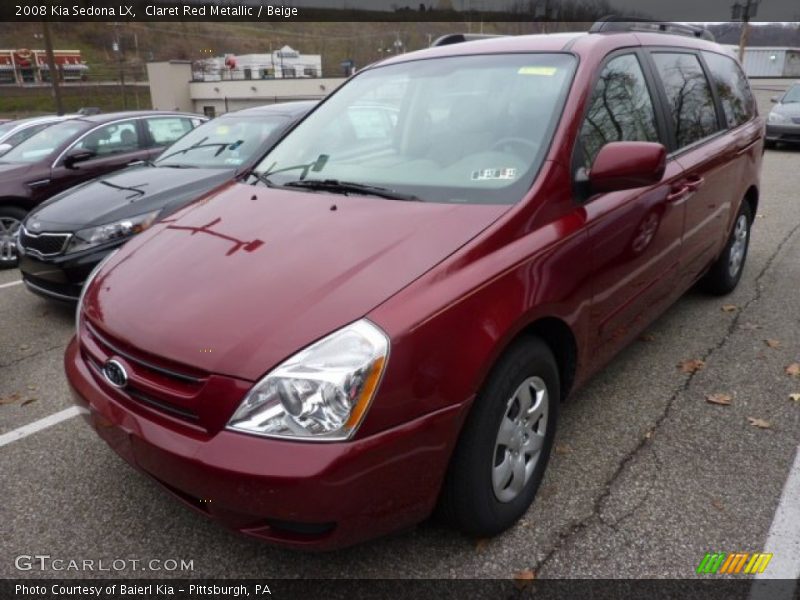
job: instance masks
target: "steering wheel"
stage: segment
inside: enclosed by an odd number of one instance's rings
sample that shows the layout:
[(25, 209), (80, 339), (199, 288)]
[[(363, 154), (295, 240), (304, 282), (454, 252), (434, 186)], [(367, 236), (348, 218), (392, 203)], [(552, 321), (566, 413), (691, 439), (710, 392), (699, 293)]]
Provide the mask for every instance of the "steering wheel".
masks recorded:
[(537, 153), (539, 145), (527, 139), (519, 137), (506, 137), (500, 139), (491, 146), (491, 150), (498, 151), (503, 147), (507, 145), (516, 146), (523, 149), (522, 156), (526, 155), (526, 150), (530, 150)]

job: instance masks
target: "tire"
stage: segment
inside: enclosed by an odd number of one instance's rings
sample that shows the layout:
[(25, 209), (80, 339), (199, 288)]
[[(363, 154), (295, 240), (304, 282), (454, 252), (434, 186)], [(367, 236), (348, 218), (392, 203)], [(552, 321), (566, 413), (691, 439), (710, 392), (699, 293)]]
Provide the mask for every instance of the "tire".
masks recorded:
[[(549, 347), (538, 337), (527, 337), (514, 344), (497, 363), (476, 399), (462, 431), (446, 474), (437, 512), (441, 520), (469, 535), (484, 537), (496, 535), (512, 526), (529, 508), (539, 487), (549, 459), (556, 429), (560, 396), (560, 385), (557, 363)], [(529, 420), (527, 429), (519, 416), (526, 389), (531, 390), (533, 418)], [(501, 426), (511, 422), (513, 427), (505, 426), (501, 438)], [(536, 406), (543, 408), (536, 420)], [(509, 480), (503, 481), (509, 468)]]
[(777, 146), (777, 142), (776, 142), (772, 140), (765, 140), (764, 144), (765, 148), (770, 149), (775, 149)]
[(0, 269), (16, 268), (18, 264), (18, 260), (16, 248), (16, 233), (27, 213), (23, 209), (13, 206), (0, 206)]
[(741, 277), (745, 263), (749, 246), (751, 225), (753, 221), (752, 211), (748, 203), (743, 201), (734, 223), (733, 229), (722, 253), (702, 280), (701, 286), (704, 291), (713, 295), (726, 295), (735, 289)]

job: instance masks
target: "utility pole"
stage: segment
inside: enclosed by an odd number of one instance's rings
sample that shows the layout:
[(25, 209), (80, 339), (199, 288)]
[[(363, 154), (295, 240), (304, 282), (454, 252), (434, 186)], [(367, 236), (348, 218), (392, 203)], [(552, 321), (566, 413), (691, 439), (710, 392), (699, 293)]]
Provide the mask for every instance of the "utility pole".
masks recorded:
[(114, 23), (115, 40), (112, 45), (112, 50), (116, 53), (118, 62), (118, 69), (123, 107), (123, 109), (127, 110), (127, 99), (125, 85), (125, 78), (122, 53), (122, 48), (120, 42), (119, 23)]
[(64, 108), (59, 85), (59, 74), (55, 60), (49, 26), (49, 22), (45, 20), (43, 23), (43, 29), (45, 45), (46, 55), (50, 77), (56, 107), (57, 115), (64, 115)]
[(744, 59), (744, 54), (749, 32), (749, 23), (750, 19), (756, 17), (758, 6), (761, 0), (745, 0), (744, 4), (737, 0), (732, 6), (732, 16), (733, 20), (740, 20), (742, 23), (739, 45), (739, 60), (743, 65)]

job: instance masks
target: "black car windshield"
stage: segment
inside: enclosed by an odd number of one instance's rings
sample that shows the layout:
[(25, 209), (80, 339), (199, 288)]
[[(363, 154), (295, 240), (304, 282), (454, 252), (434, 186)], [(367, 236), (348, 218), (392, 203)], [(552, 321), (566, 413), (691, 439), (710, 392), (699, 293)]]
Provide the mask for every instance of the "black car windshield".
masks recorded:
[(213, 168), (235, 168), (250, 160), (259, 151), (263, 151), (266, 143), (288, 123), (289, 117), (282, 115), (239, 115), (233, 113), (202, 124), (166, 149), (154, 163), (158, 166), (175, 166)]
[(781, 102), (785, 104), (788, 103), (800, 103), (800, 85), (796, 84), (788, 90), (782, 99)]
[(261, 181), (278, 186), (302, 180), (336, 181), (377, 186), (425, 201), (471, 203), (512, 203), (520, 200), (530, 185), (543, 160), (556, 125), (577, 60), (570, 54), (527, 53), (462, 56), (413, 61), (369, 69), (354, 77), (310, 115), (265, 156), (255, 170)]
[(45, 128), (19, 144), (0, 157), (0, 162), (9, 163), (32, 163), (48, 157), (70, 140), (82, 132), (90, 128), (91, 124), (81, 120), (68, 120)]

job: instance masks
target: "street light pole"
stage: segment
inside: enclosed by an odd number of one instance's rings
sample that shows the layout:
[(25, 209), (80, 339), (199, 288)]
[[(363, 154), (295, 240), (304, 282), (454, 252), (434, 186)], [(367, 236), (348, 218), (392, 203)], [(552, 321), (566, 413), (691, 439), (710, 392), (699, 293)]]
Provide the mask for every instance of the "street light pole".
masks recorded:
[(59, 75), (54, 57), (52, 41), (49, 26), (49, 22), (45, 20), (43, 23), (43, 29), (47, 62), (57, 113), (59, 115), (63, 115), (64, 111), (63, 102), (59, 85)]

